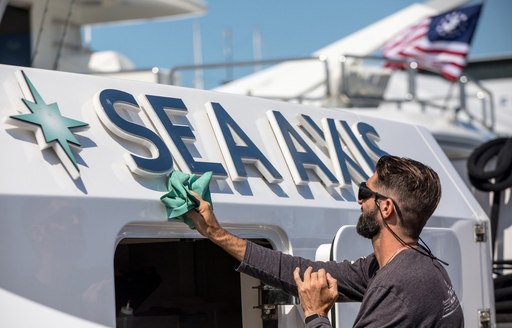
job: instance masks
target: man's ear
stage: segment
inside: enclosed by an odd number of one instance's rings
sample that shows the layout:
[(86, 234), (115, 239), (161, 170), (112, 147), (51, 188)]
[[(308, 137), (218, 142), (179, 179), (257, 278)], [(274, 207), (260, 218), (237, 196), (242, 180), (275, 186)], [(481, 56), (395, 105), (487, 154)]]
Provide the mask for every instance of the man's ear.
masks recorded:
[(390, 219), (392, 214), (394, 210), (393, 202), (388, 198), (384, 199), (382, 199), (379, 203), (380, 210), (382, 213), (384, 221)]

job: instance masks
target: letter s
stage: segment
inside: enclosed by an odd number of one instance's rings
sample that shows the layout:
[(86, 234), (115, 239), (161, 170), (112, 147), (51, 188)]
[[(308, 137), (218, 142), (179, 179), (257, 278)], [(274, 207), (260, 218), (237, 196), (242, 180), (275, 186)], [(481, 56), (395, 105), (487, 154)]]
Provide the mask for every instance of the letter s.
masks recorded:
[(130, 94), (119, 90), (111, 89), (104, 89), (96, 98), (96, 113), (103, 124), (112, 132), (121, 138), (130, 141), (148, 148), (152, 156), (151, 158), (141, 157), (134, 154), (126, 154), (125, 159), (130, 170), (137, 175), (159, 176), (168, 174), (172, 170), (173, 162), (170, 152), (159, 136), (151, 130), (145, 127), (126, 120), (119, 115), (116, 110), (114, 105), (123, 106), (127, 109), (134, 110), (140, 110), (139, 106), (134, 97)]

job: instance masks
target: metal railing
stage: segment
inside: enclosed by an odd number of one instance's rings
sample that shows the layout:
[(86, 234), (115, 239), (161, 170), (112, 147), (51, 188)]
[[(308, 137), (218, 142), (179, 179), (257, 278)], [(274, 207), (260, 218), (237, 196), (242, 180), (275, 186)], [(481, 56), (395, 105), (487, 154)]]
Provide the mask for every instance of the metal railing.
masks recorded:
[[(177, 79), (177, 73), (183, 71), (191, 71), (211, 69), (228, 68), (254, 66), (276, 64), (287, 62), (308, 61), (315, 61), (322, 64), (325, 76), (325, 79), (319, 83), (309, 87), (305, 90), (303, 90), (296, 95), (285, 97), (277, 95), (255, 95), (257, 96), (272, 99), (276, 99), (288, 101), (297, 100), (300, 102), (305, 99), (312, 100), (317, 100), (331, 97), (330, 74), (328, 63), (325, 56), (311, 56), (309, 57), (292, 57), (276, 59), (243, 61), (225, 62), (213, 63), (197, 65), (185, 65), (173, 67), (170, 72), (169, 75), (170, 84), (176, 85)], [(325, 88), (325, 94), (320, 98), (311, 99), (303, 95), (315, 89), (323, 84)]]
[[(452, 85), (447, 95), (442, 99), (444, 104), (436, 103), (437, 98), (420, 98), (417, 92), (419, 71), (418, 73), (419, 66), (417, 62), (412, 60), (393, 60), (378, 56), (340, 55), (341, 74), (339, 88), (340, 97), (344, 99), (348, 99), (349, 105), (351, 100), (365, 101), (365, 96), (351, 95), (349, 78), (350, 66), (355, 66), (355, 64), (349, 65), (350, 59), (355, 60), (379, 60), (403, 65), (406, 71), (407, 77), (407, 90), (403, 98), (366, 97), (368, 101), (384, 103), (396, 103), (399, 109), (403, 103), (412, 102), (418, 103), (424, 111), (428, 107), (437, 108), (443, 110), (447, 110), (451, 109), (449, 102), (452, 98), (451, 93), (454, 86), (458, 86), (458, 94), (457, 105), (453, 108), (456, 113), (463, 112), (467, 114), (470, 119), (478, 122), (490, 131), (494, 131), (495, 121), (495, 114), (494, 101), (492, 92), (483, 86), (478, 80), (472, 79), (467, 76), (463, 75), (456, 81)], [(478, 100), (481, 106), (481, 115), (478, 117), (471, 113), (468, 108), (468, 99), (472, 97)], [(467, 90), (470, 85), (475, 87), (477, 90), (475, 94), (469, 95)]]

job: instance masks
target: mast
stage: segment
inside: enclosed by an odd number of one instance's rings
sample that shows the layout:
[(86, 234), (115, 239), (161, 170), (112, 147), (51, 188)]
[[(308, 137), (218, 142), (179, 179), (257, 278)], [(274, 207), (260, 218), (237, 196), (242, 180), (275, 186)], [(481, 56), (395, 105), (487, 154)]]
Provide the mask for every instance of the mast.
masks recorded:
[[(193, 26), (193, 43), (194, 65), (201, 66), (203, 61), (202, 56), (202, 46), (200, 25), (199, 21), (196, 21)], [(194, 77), (194, 87), (198, 89), (204, 89), (203, 69), (196, 69)]]

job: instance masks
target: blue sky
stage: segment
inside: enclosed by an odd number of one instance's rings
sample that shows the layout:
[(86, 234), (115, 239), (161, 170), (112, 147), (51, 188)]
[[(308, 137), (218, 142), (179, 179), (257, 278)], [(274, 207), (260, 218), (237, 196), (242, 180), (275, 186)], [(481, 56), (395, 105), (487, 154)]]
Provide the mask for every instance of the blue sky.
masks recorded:
[[(95, 50), (113, 50), (121, 52), (133, 61), (137, 68), (163, 67), (168, 68), (179, 65), (193, 64), (193, 25), (199, 22), (201, 33), (203, 62), (208, 63), (225, 61), (226, 29), (231, 30), (232, 57), (234, 61), (249, 60), (253, 59), (253, 32), (258, 31), (261, 36), (261, 49), (263, 59), (272, 59), (286, 57), (305, 56), (394, 12), (413, 3), (423, 1), (403, 0), (357, 0), (351, 1), (329, 0), (260, 0), (256, 1), (238, 0), (212, 0), (207, 2), (208, 10), (205, 15), (194, 18), (148, 21), (150, 22), (93, 27), (91, 47)], [(469, 57), (478, 58), (489, 56), (512, 55), (512, 19), (512, 0), (486, 0)]]

